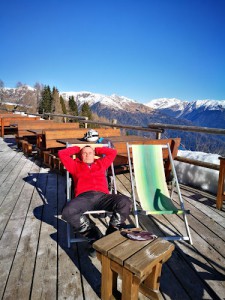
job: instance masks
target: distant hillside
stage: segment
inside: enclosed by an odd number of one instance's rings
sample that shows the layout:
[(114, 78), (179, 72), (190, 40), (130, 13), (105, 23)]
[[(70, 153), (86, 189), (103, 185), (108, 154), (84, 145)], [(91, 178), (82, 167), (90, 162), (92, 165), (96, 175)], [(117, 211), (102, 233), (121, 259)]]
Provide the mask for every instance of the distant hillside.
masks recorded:
[[(225, 106), (223, 102), (212, 105), (207, 106), (205, 102), (200, 103), (199, 101), (191, 103), (181, 101), (177, 99), (157, 99), (145, 105), (136, 101), (123, 96), (113, 95), (109, 96), (82, 91), (83, 92), (64, 92), (60, 93), (67, 102), (69, 97), (73, 96), (79, 107), (86, 101), (93, 111), (101, 117), (104, 117), (110, 120), (115, 119), (121, 124), (147, 127), (151, 123), (159, 123), (191, 126), (195, 125), (202, 126), (224, 128), (224, 108)], [(183, 148), (190, 150), (196, 150), (220, 154), (224, 154), (225, 144), (220, 137), (205, 134), (201, 134), (171, 130), (167, 130), (162, 137), (181, 137)], [(4, 89), (7, 101), (11, 100), (19, 104), (31, 105), (33, 110), (37, 110), (37, 92), (33, 89), (20, 88), (16, 89)], [(139, 131), (135, 132), (129, 131), (128, 134), (138, 134), (148, 136), (155, 138), (155, 133), (148, 133)], [(220, 116), (217, 112), (220, 111)], [(213, 119), (215, 116), (216, 120)]]
[[(66, 99), (73, 95), (78, 104), (81, 105), (84, 101), (88, 102), (92, 110), (99, 115), (111, 119), (117, 119), (119, 123), (124, 124), (142, 126), (146, 127), (151, 123), (160, 123), (177, 125), (198, 126), (202, 126), (204, 125), (197, 124), (188, 119), (182, 118), (181, 116), (177, 117), (182, 112), (186, 105), (186, 103), (176, 99), (174, 101), (176, 105), (176, 110), (174, 106), (174, 115), (169, 115), (160, 109), (139, 103), (138, 102), (128, 98), (116, 95), (109, 96), (87, 92), (68, 92), (66, 93), (62, 93), (63, 97)], [(163, 137), (181, 137), (183, 145), (185, 149), (202, 151), (221, 154), (224, 153), (225, 145), (222, 137), (214, 136), (205, 134), (201, 134), (171, 130), (167, 130), (163, 135)], [(151, 133), (151, 134), (137, 132), (134, 134), (142, 134), (142, 135), (154, 137), (156, 135)], [(207, 127), (213, 127), (212, 125)]]
[(199, 100), (191, 102), (183, 101), (176, 99), (160, 98), (162, 99), (157, 99), (153, 100), (146, 104), (147, 106), (157, 110), (158, 111), (171, 117), (174, 117), (178, 119), (185, 119), (190, 121), (197, 126), (209, 127), (214, 128), (225, 128), (225, 100), (218, 101), (214, 100)]
[(11, 103), (15, 109), (22, 109), (29, 110), (29, 112), (37, 113), (37, 92), (34, 88), (24, 85), (18, 88), (4, 88), (0, 89), (0, 99), (3, 104), (6, 103), (6, 104)]

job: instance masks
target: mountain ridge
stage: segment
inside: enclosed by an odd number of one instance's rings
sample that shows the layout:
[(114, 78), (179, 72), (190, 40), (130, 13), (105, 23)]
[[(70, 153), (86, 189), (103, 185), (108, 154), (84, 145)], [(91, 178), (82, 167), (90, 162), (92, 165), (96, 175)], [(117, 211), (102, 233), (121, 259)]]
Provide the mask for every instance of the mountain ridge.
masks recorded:
[(221, 128), (225, 128), (225, 100), (208, 100), (210, 99), (202, 100), (198, 100), (189, 102), (187, 101), (183, 101), (174, 98), (170, 99), (166, 98), (161, 98), (159, 99), (155, 99), (147, 103), (146, 105), (155, 109), (172, 117), (179, 119), (184, 119), (188, 120), (192, 122), (196, 125), (199, 126)]
[[(119, 124), (147, 127), (149, 124), (158, 123), (189, 126), (199, 126), (215, 128), (225, 128), (225, 101), (204, 100), (200, 100), (193, 102), (184, 101), (174, 98), (171, 99), (167, 98), (159, 99), (152, 102), (153, 106), (147, 105), (126, 97), (113, 94), (109, 96), (101, 94), (93, 93), (86, 91), (79, 92), (61, 92), (60, 94), (68, 105), (69, 96), (73, 96), (78, 105), (79, 111), (84, 102), (88, 103), (92, 111), (101, 117), (104, 117), (110, 120), (116, 119)], [(194, 150), (201, 150), (206, 149), (212, 153), (221, 153), (221, 149), (225, 149), (225, 136), (218, 136), (212, 137), (212, 135), (194, 133), (190, 132), (183, 132), (179, 130), (167, 130), (162, 134), (162, 138), (176, 137), (180, 137), (183, 145), (185, 149)], [(29, 105), (32, 101), (34, 107), (37, 109), (37, 90), (21, 88), (20, 89), (7, 92), (13, 96), (13, 101), (22, 104), (24, 99), (29, 100)], [(132, 134), (143, 135), (147, 137), (155, 138), (155, 133), (151, 132), (146, 132), (126, 130), (125, 134)], [(16, 93), (19, 93), (18, 99), (15, 98)]]

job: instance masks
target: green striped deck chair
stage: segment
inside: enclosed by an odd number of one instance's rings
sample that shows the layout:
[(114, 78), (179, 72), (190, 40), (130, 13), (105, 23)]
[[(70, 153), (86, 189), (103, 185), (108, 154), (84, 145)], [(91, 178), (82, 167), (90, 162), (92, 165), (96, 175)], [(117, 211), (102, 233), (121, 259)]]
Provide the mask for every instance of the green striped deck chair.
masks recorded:
[[(131, 180), (132, 195), (134, 206), (134, 213), (136, 225), (138, 228), (139, 226), (138, 214), (152, 215), (163, 214), (182, 214), (186, 228), (187, 236), (178, 236), (164, 237), (169, 240), (188, 240), (192, 244), (191, 236), (186, 214), (190, 212), (185, 209), (177, 177), (171, 152), (169, 144), (165, 145), (134, 145), (127, 143), (127, 148), (129, 165)], [(172, 190), (170, 194), (168, 188), (166, 181), (163, 160), (163, 149), (166, 149), (171, 163), (173, 179)], [(173, 191), (176, 188), (179, 200), (179, 208), (176, 207), (172, 201)], [(140, 203), (140, 208), (137, 208), (136, 194)], [(135, 192), (136, 187), (136, 193)]]

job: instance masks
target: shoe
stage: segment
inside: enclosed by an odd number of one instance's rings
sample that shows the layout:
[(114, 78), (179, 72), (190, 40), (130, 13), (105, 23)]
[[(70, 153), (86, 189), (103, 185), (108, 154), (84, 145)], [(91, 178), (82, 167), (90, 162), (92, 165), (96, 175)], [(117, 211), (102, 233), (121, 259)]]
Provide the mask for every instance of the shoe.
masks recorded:
[(89, 256), (93, 258), (97, 257), (96, 256), (96, 250), (92, 247), (90, 247), (88, 253)]
[(111, 224), (109, 224), (109, 226), (106, 231), (106, 235), (108, 235), (118, 230), (120, 230), (125, 228), (128, 226), (124, 223), (120, 224), (116, 225), (118, 226), (114, 226)]
[(83, 214), (80, 218), (80, 224), (79, 233), (81, 233), (81, 234), (86, 232), (90, 230), (91, 228), (91, 224), (89, 218), (84, 215)]
[(84, 236), (90, 241), (92, 242), (90, 243), (96, 242), (94, 241), (98, 240), (103, 237), (103, 235), (99, 229), (95, 226), (92, 226), (89, 230), (83, 233), (80, 233)]
[(115, 227), (110, 224), (109, 225), (107, 229), (105, 234), (108, 235), (120, 229), (117, 227)]

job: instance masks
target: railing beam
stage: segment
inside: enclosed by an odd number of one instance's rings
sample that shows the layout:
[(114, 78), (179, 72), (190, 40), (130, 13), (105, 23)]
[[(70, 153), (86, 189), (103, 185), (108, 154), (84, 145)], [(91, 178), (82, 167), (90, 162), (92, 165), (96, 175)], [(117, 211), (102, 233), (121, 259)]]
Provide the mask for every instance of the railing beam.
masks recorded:
[(167, 124), (155, 123), (153, 124), (149, 124), (148, 127), (154, 129), (171, 129), (184, 131), (195, 132), (199, 132), (211, 134), (217, 134), (224, 135), (225, 133), (225, 129), (211, 128), (207, 127), (189, 126)]

